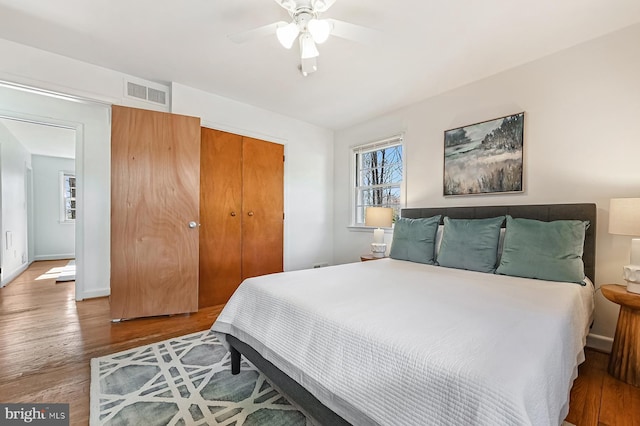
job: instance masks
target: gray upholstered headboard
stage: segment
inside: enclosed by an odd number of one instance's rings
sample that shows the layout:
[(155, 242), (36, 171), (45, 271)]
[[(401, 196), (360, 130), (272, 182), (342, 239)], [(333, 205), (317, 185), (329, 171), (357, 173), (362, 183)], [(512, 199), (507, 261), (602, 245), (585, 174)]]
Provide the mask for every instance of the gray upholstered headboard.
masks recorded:
[(583, 204), (563, 204), (529, 205), (482, 206), (468, 207), (447, 207), (425, 208), (412, 208), (402, 209), (401, 216), (407, 218), (415, 218), (430, 217), (436, 215), (448, 216), (452, 218), (470, 219), (495, 217), (508, 214), (515, 218), (529, 218), (543, 221), (564, 220), (587, 220), (591, 224), (586, 232), (583, 259), (586, 275), (595, 285), (595, 265), (597, 212), (596, 205), (591, 203)]

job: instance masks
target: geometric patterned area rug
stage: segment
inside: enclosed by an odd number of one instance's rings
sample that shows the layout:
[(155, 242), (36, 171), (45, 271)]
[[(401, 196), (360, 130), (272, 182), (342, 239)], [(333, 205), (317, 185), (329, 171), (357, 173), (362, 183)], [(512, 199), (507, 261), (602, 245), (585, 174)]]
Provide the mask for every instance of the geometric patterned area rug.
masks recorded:
[(262, 425), (303, 426), (311, 425), (304, 414), (267, 381), (265, 376), (243, 358), (241, 373), (235, 376), (231, 374), (230, 354), (210, 331), (204, 331), (125, 351), (91, 360), (90, 421), (91, 426), (106, 425), (197, 425), (258, 426)]

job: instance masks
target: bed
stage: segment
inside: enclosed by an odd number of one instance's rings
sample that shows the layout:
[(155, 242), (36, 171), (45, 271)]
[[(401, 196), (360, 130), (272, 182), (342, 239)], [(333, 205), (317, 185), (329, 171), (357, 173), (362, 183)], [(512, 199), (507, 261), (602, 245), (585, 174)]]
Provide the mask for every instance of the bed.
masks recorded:
[[(441, 231), (444, 217), (463, 221), (507, 216), (514, 220), (525, 218), (552, 224), (572, 220), (586, 223), (581, 256), (585, 278), (577, 282), (560, 282), (511, 276), (390, 258), (318, 269), (288, 272), (247, 279), (242, 283), (211, 328), (230, 344), (233, 373), (239, 372), (241, 354), (251, 361), (318, 424), (334, 425), (421, 424), (462, 425), (559, 425), (568, 413), (569, 393), (579, 365), (584, 359), (583, 349), (592, 319), (595, 267), (596, 208), (594, 204), (545, 205), (404, 209), (401, 216), (408, 220), (438, 217)], [(509, 223), (501, 233), (502, 244), (508, 243)]]

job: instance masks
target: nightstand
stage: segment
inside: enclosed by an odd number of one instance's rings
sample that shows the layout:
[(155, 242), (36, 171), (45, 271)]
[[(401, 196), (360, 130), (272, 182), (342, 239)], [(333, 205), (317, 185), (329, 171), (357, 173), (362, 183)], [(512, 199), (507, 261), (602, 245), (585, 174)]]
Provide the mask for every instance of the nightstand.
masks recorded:
[(370, 255), (362, 255), (360, 256), (360, 260), (364, 262), (364, 261), (368, 261), (375, 260), (383, 259), (386, 257), (373, 257), (375, 256), (368, 254)]
[(609, 300), (621, 306), (608, 367), (609, 374), (616, 378), (634, 386), (640, 387), (640, 294), (627, 292), (626, 287), (622, 285), (609, 284), (601, 286), (602, 294)]

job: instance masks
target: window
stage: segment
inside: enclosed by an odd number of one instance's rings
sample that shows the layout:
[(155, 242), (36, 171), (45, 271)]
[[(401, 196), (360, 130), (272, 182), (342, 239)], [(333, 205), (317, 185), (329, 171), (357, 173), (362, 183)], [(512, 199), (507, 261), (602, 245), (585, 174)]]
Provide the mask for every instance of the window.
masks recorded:
[(352, 152), (355, 163), (355, 187), (353, 215), (353, 223), (357, 226), (364, 226), (365, 209), (370, 206), (395, 208), (394, 218), (399, 217), (401, 205), (401, 191), (404, 178), (403, 169), (403, 142), (402, 134), (394, 137), (373, 143), (355, 147)]
[(60, 172), (61, 203), (60, 218), (60, 222), (75, 222), (76, 216), (76, 179), (75, 174), (68, 172)]

